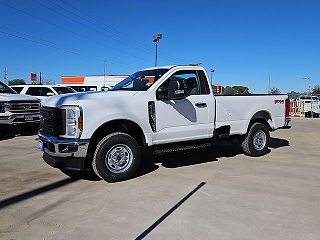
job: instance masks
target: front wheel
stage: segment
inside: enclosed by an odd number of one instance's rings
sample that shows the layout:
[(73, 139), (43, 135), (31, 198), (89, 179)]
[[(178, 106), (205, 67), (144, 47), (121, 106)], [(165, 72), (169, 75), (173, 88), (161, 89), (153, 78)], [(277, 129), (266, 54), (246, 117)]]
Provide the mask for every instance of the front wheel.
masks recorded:
[(269, 142), (270, 140), (270, 136), (268, 128), (265, 124), (259, 123), (254, 123), (249, 130), (247, 135), (245, 139), (243, 140), (242, 144), (242, 148), (245, 153), (246, 154), (250, 156), (255, 156), (253, 157), (265, 155), (268, 151)]
[(116, 182), (125, 180), (131, 178), (136, 172), (139, 166), (140, 162), (140, 152), (139, 147), (135, 139), (129, 135), (121, 132), (117, 132), (108, 135), (101, 140), (98, 144), (95, 151), (93, 160), (92, 165), (94, 171), (98, 175), (103, 179), (108, 182)]

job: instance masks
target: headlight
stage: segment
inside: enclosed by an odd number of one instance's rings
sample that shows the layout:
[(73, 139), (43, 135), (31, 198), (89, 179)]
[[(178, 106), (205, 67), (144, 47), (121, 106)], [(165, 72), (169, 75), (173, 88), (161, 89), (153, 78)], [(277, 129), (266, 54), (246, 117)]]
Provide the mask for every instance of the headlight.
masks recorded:
[(69, 138), (79, 138), (82, 132), (83, 128), (83, 120), (82, 109), (78, 106), (62, 106), (62, 108), (60, 108), (65, 110), (65, 135), (60, 136), (62, 137)]
[(0, 113), (6, 113), (4, 112), (9, 111), (10, 107), (10, 104), (7, 102), (0, 102)]

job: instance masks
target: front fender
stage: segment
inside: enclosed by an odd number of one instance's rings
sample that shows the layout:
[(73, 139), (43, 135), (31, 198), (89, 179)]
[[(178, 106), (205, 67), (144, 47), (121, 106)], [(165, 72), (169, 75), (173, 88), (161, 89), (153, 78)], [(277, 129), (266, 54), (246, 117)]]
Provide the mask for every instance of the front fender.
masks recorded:
[(129, 114), (110, 114), (103, 116), (98, 117), (97, 114), (96, 117), (90, 119), (84, 119), (84, 127), (83, 131), (81, 135), (81, 139), (90, 139), (94, 133), (98, 128), (106, 123), (116, 120), (126, 120), (131, 121), (139, 125), (145, 135), (152, 132), (151, 128), (148, 122), (144, 121), (144, 119), (149, 119), (146, 117), (140, 116), (142, 117), (138, 119), (136, 116)]

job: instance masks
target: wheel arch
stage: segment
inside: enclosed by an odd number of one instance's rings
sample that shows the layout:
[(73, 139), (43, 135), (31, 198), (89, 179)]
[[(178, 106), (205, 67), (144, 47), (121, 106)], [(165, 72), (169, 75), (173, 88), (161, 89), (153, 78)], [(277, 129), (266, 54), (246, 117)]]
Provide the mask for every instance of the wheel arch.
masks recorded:
[(254, 123), (259, 122), (264, 124), (268, 127), (269, 131), (272, 131), (274, 128), (274, 124), (272, 120), (271, 114), (267, 111), (263, 110), (255, 113), (251, 118), (247, 128), (247, 132), (248, 132), (250, 128)]
[(147, 145), (145, 136), (143, 131), (141, 127), (136, 123), (130, 120), (124, 119), (118, 119), (116, 120), (112, 120), (104, 123), (95, 130), (90, 139), (90, 141), (88, 153), (89, 156), (93, 156), (94, 151), (96, 146), (102, 138), (111, 133), (116, 132), (122, 132), (127, 134), (133, 137), (137, 142), (139, 146), (145, 146)]

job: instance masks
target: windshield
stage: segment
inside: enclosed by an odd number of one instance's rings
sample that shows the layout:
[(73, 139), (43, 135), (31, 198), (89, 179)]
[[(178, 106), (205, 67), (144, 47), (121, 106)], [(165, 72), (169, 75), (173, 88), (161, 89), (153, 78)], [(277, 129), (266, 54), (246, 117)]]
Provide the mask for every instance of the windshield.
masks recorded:
[(17, 94), (15, 91), (6, 85), (4, 83), (0, 82), (0, 93), (6, 93), (13, 94)]
[(146, 91), (161, 77), (170, 69), (155, 69), (153, 70), (149, 70), (139, 71), (133, 74), (127, 78), (123, 80), (114, 86), (112, 90), (120, 90), (141, 91)]
[(54, 90), (59, 94), (75, 93), (76, 91), (73, 89), (69, 87), (53, 87)]

